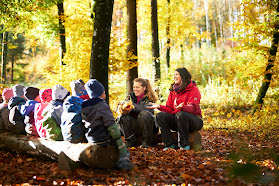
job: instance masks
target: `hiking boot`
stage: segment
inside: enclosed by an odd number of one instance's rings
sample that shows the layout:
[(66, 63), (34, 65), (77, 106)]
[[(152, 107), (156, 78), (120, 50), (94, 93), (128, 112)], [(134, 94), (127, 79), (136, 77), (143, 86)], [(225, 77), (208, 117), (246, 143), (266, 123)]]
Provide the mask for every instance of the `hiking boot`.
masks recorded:
[(165, 151), (171, 149), (176, 149), (176, 147), (173, 143), (173, 145), (171, 145), (167, 147), (166, 147), (162, 150)]
[(184, 147), (180, 147), (180, 150), (190, 150), (190, 146), (186, 146)]

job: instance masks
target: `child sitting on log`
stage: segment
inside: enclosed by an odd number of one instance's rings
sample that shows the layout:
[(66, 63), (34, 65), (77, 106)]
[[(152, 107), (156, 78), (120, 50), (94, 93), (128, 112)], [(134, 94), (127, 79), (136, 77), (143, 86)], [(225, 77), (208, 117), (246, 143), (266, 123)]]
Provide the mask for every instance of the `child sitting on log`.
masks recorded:
[(49, 103), (52, 99), (52, 90), (49, 88), (45, 88), (47, 89), (42, 89), (39, 91), (39, 95), (41, 102), (35, 104), (34, 115), (35, 124), (37, 131), (38, 135), (41, 137), (46, 137), (47, 132), (45, 128), (43, 128), (42, 119), (43, 121), (44, 116), (42, 116), (43, 111), (44, 109)]
[(130, 154), (123, 141), (121, 138), (121, 134), (119, 129), (115, 122), (113, 115), (109, 106), (105, 100), (106, 96), (104, 86), (99, 82), (95, 79), (91, 79), (85, 84), (85, 88), (90, 98), (89, 100), (85, 100), (82, 104), (82, 118), (85, 123), (86, 130), (86, 137), (89, 143), (100, 145), (110, 145), (108, 144), (114, 145), (115, 143), (118, 145), (119, 153), (119, 158), (116, 166), (122, 170), (131, 170), (134, 166), (130, 162), (129, 158)]
[(49, 138), (55, 140), (63, 140), (63, 139), (60, 126), (61, 124), (61, 117), (63, 110), (63, 103), (66, 98), (70, 95), (70, 92), (62, 86), (60, 85), (54, 85), (52, 89), (52, 96), (53, 100), (48, 104), (43, 111), (42, 116), (44, 117), (42, 121), (43, 128), (46, 130), (47, 134), (46, 133), (46, 138)]
[(25, 99), (16, 96), (11, 98), (8, 103), (8, 109), (10, 110), (9, 114), (9, 118), (10, 124), (11, 125), (7, 126), (7, 130), (17, 134), (26, 134), (25, 127), (24, 118), (22, 114), (20, 112), (22, 105), (24, 105), (26, 101)]
[(68, 141), (72, 143), (77, 143), (82, 142), (86, 143), (87, 141), (85, 137), (85, 129), (84, 124), (82, 121), (81, 111), (83, 100), (82, 98), (75, 96), (68, 96), (64, 102), (63, 105), (63, 112), (61, 118), (61, 130), (64, 141)]
[(13, 96), (15, 97), (19, 97), (25, 99), (26, 99), (24, 95), (24, 90), (25, 86), (20, 84), (17, 84), (12, 87), (13, 92)]
[(77, 79), (79, 80), (75, 80), (71, 82), (70, 81), (70, 86), (72, 91), (72, 95), (75, 96), (76, 96), (83, 99), (84, 100), (90, 99), (86, 90), (85, 89), (84, 85), (85, 85), (84, 81), (81, 79)]
[(12, 88), (4, 88), (2, 92), (2, 95), (3, 101), (0, 105), (0, 130), (7, 130), (7, 126), (9, 126), (11, 124), (9, 120), (9, 110), (7, 106), (8, 106), (8, 103), (11, 97), (13, 97), (13, 92)]
[(37, 132), (36, 125), (35, 127), (34, 112), (35, 104), (40, 102), (39, 91), (39, 89), (35, 87), (26, 87), (28, 88), (24, 88), (24, 95), (27, 101), (26, 101), (25, 105), (22, 106), (20, 111), (21, 113), (24, 117), (24, 122), (26, 126), (25, 129), (27, 134), (30, 135), (35, 136), (39, 136)]

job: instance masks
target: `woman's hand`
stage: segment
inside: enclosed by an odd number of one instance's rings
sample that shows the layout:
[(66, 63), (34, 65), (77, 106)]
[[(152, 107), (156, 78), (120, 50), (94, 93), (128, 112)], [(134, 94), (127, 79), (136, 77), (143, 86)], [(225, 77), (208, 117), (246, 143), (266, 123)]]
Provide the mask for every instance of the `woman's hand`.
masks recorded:
[(184, 104), (184, 102), (180, 103), (180, 104), (176, 106), (176, 109), (180, 110), (183, 106)]
[(152, 109), (159, 109), (160, 107), (160, 105), (159, 104), (150, 102), (148, 106), (145, 108)]

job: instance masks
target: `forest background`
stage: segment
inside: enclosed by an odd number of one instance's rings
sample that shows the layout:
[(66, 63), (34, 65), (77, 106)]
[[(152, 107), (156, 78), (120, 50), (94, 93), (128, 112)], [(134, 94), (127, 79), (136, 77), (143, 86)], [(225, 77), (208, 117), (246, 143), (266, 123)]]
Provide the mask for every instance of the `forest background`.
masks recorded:
[[(125, 98), (127, 89), (126, 72), (137, 65), (139, 77), (149, 78), (153, 86), (159, 91), (160, 97), (159, 103), (165, 103), (169, 92), (169, 85), (173, 82), (173, 71), (179, 67), (185, 67), (190, 71), (202, 94), (201, 104), (205, 129), (221, 129), (251, 132), (260, 139), (271, 140), (278, 140), (278, 126), (279, 119), (278, 110), (279, 93), (278, 58), (276, 54), (278, 42), (278, 0), (257, 1), (241, 0), (171, 0), (157, 1), (159, 61), (161, 74), (158, 81), (155, 77), (155, 68), (153, 64), (151, 10), (150, 1), (144, 0), (137, 1), (137, 50), (136, 63), (131, 63), (127, 51), (128, 42), (127, 35), (127, 8), (125, 0), (114, 1), (110, 39), (108, 75), (109, 81), (109, 103), (114, 113), (117, 103)], [(58, 16), (57, 1), (53, 0), (27, 1), (9, 1), (1, 0), (1, 43), (2, 49), (1, 74), (2, 88), (11, 86), (17, 83), (40, 88), (47, 88), (59, 83), (70, 91), (69, 82), (78, 79), (82, 79), (86, 82), (90, 76), (90, 62), (94, 21), (93, 16), (94, 1), (70, 0), (58, 1), (64, 5), (64, 14)], [(63, 61), (61, 63), (59, 21), (63, 20), (67, 52), (63, 53)], [(260, 88), (268, 82), (267, 91), (264, 95), (263, 104), (259, 107), (254, 103), (259, 96)], [(278, 165), (279, 159), (277, 154), (273, 161)], [(265, 80), (266, 74), (270, 75), (271, 80)], [(253, 107), (262, 109), (252, 112)], [(275, 48), (275, 54), (270, 51)]]

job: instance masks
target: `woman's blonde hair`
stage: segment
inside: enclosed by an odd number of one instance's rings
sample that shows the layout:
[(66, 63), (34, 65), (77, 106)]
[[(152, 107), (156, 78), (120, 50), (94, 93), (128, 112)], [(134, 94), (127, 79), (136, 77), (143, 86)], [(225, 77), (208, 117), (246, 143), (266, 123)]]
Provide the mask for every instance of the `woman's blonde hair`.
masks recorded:
[(154, 102), (158, 101), (158, 98), (156, 94), (155, 93), (155, 92), (152, 87), (149, 80), (147, 79), (141, 78), (137, 78), (133, 80), (133, 84), (135, 82), (141, 83), (141, 86), (146, 87), (145, 94), (146, 97), (148, 97), (149, 101)]

